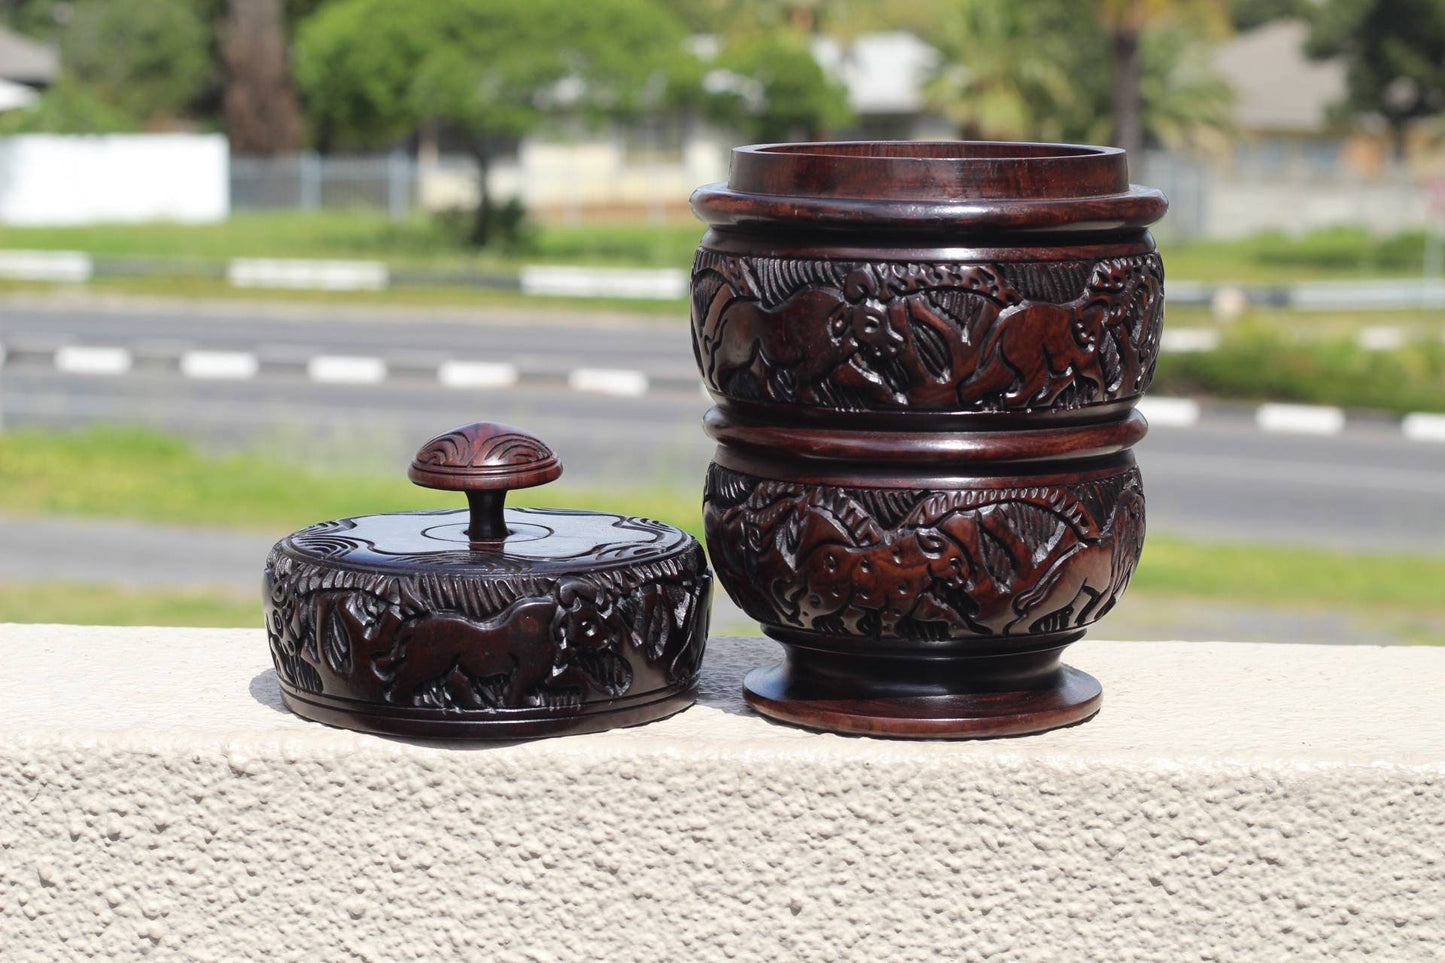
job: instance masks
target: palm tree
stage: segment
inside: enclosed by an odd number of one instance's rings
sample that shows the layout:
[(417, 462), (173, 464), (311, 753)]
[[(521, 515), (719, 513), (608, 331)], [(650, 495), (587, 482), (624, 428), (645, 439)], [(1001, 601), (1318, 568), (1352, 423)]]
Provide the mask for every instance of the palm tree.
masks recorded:
[(913, 25), (943, 54), (941, 66), (925, 92), (932, 106), (950, 119), (965, 138), (1025, 139), (1034, 138), (1056, 139), (1066, 136), (1067, 116), (1076, 110), (1081, 93), (1071, 74), (1066, 42), (1069, 12), (1061, 2), (999, 3), (983, 0), (939, 3), (927, 18), (929, 29), (923, 33), (924, 23)]
[(1095, 0), (1097, 15), (1109, 37), (1111, 53), (1113, 144), (1123, 148), (1132, 156), (1139, 156), (1144, 148), (1145, 128), (1141, 90), (1141, 40), (1146, 31), (1168, 25), (1185, 25), (1206, 35), (1223, 31), (1228, 25), (1229, 3), (1225, 0)]
[[(1081, 15), (1077, 0), (935, 0), (909, 26), (941, 50), (943, 61), (927, 91), (932, 107), (950, 118), (964, 137), (1112, 141), (1137, 155), (1146, 139), (1176, 147), (1230, 126), (1231, 88), (1211, 72), (1206, 47), (1196, 41), (1210, 11), (1223, 10), (1222, 0), (1095, 0), (1099, 5), (1117, 7), (1113, 23)], [(1097, 69), (1122, 49), (1128, 62), (1110, 72)], [(1133, 32), (1121, 42), (1118, 31)], [(1136, 5), (1150, 16), (1137, 17)]]

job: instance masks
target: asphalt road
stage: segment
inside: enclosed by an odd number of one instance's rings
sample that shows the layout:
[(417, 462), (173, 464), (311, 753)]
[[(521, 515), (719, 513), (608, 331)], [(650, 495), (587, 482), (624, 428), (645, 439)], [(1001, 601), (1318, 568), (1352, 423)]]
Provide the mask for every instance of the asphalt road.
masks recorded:
[[(569, 324), (566, 316), (464, 312), (378, 311), (312, 308), (16, 306), (0, 309), (0, 342), (12, 353), (0, 373), (0, 416), (6, 425), (69, 425), (100, 421), (152, 424), (181, 431), (216, 449), (258, 444), (286, 457), (399, 472), (420, 440), (453, 424), (486, 418), (520, 423), (546, 438), (562, 454), (570, 481), (634, 486), (641, 479), (698, 485), (711, 451), (698, 422), (707, 405), (698, 392), (682, 388), (693, 369), (685, 327), (660, 318), (631, 323), (608, 315), (595, 324)], [(1210, 409), (1198, 424), (1187, 427), (1156, 426), (1138, 450), (1148, 495), (1150, 529), (1198, 537), (1296, 544), (1437, 551), (1445, 544), (1445, 444), (1407, 440), (1392, 423), (1351, 419), (1341, 434), (1326, 436), (1261, 433), (1246, 410)], [(252, 351), (264, 358), (299, 358), (322, 352), (383, 357), (391, 374), (379, 385), (327, 384), (308, 380), (304, 368), (266, 367), (253, 380), (213, 381), (186, 379), (171, 365), (144, 363), (149, 351), (164, 354), (180, 344), (210, 350)], [(453, 389), (437, 384), (434, 365), (445, 359), (502, 362), (560, 374), (505, 389)], [(130, 347), (141, 360), (127, 373), (107, 376), (60, 373), (43, 348), (64, 344)], [(569, 389), (564, 372), (577, 367), (629, 368), (672, 384), (632, 398)]]

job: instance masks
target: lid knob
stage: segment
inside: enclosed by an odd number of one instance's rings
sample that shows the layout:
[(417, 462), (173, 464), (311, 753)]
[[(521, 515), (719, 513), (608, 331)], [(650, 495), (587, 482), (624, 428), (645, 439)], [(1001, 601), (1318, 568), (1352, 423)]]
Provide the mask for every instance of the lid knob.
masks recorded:
[(506, 491), (545, 484), (561, 476), (562, 465), (555, 453), (538, 438), (518, 428), (494, 422), (479, 422), (452, 429), (429, 440), (418, 451), (408, 471), (408, 477), (417, 485), (433, 489), (465, 492), (469, 503), (470, 519), (467, 534), (472, 541), (493, 542), (504, 540), (509, 533), (504, 521), (503, 510)]

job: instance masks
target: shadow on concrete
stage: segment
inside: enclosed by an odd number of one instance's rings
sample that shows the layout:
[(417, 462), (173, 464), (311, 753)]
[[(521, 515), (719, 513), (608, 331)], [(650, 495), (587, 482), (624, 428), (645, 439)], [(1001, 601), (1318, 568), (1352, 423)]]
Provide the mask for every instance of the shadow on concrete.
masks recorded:
[(697, 704), (720, 710), (731, 715), (761, 717), (745, 704), (742, 695), (742, 680), (751, 669), (779, 662), (782, 655), (781, 647), (771, 640), (758, 636), (723, 636), (714, 636), (709, 639), (702, 666)]
[(247, 689), (253, 699), (264, 706), (284, 714), (291, 714), (282, 702), (279, 684), (274, 668), (269, 668), (253, 677)]

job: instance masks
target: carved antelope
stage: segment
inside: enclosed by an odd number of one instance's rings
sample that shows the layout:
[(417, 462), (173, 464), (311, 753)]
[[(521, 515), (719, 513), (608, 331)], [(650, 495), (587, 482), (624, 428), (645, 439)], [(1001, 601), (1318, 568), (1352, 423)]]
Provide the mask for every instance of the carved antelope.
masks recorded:
[(1079, 541), (1054, 560), (1049, 570), (1033, 587), (1013, 602), (1016, 616), (1010, 624), (1010, 631), (1020, 628), (1035, 630), (1061, 613), (1067, 612), (1067, 626), (1083, 626), (1105, 615), (1125, 589), (1142, 545), (1144, 529), (1144, 500), (1142, 492), (1133, 484), (1121, 492), (1108, 524), (1096, 539)]

